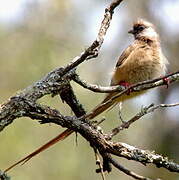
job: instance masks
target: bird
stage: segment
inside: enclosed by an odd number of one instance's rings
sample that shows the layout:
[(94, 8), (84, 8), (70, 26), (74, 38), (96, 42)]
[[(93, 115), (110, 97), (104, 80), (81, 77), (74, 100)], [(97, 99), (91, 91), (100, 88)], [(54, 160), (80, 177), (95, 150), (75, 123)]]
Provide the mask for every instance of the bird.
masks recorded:
[[(163, 53), (161, 47), (159, 36), (153, 24), (143, 19), (137, 19), (133, 24), (132, 29), (127, 32), (134, 36), (134, 40), (123, 52), (119, 58), (114, 69), (113, 74), (111, 80), (110, 86), (120, 85), (124, 86), (128, 86), (140, 82), (150, 80), (163, 76), (166, 72), (168, 62)], [(140, 92), (134, 92), (130, 94), (124, 94), (117, 98), (111, 98), (118, 94), (118, 92), (112, 92), (107, 94), (102, 102), (99, 104), (92, 110), (83, 117), (87, 120), (91, 120), (109, 108), (118, 103), (122, 103), (127, 100), (135, 97), (146, 92), (142, 91)], [(75, 131), (68, 129), (63, 132), (42, 146), (38, 149), (19, 161), (7, 168), (4, 172), (8, 171), (17, 165), (21, 163), (25, 163), (33, 157), (51, 146), (56, 143), (64, 139)], [(112, 100), (109, 102), (107, 101)]]

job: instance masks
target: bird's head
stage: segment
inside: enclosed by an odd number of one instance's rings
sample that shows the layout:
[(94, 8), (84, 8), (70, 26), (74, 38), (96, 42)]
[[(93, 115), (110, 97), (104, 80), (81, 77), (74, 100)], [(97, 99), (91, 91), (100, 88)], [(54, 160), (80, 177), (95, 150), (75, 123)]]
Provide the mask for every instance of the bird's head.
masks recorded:
[(156, 31), (155, 32), (155, 28), (154, 25), (149, 22), (142, 19), (138, 19), (133, 25), (133, 29), (128, 32), (129, 33), (133, 34), (136, 40), (137, 39), (142, 37), (147, 38), (152, 40), (154, 39), (158, 39), (158, 35)]

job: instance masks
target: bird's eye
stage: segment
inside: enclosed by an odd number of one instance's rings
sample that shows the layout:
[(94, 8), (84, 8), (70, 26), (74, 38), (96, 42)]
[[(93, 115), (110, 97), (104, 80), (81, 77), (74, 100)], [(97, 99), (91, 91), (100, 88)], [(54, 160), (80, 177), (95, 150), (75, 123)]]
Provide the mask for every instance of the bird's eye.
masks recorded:
[(146, 27), (142, 25), (139, 25), (134, 27), (134, 31), (140, 33), (138, 32), (142, 32)]
[(138, 31), (142, 31), (146, 28), (144, 26), (140, 26), (136, 29), (138, 29)]

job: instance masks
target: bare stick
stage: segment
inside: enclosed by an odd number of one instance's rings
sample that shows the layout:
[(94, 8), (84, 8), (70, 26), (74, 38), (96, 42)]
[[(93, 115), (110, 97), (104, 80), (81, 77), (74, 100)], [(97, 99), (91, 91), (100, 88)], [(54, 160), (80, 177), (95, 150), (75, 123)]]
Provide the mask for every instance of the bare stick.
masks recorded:
[(160, 108), (164, 108), (173, 107), (179, 106), (179, 103), (176, 103), (172, 104), (161, 104), (154, 106), (156, 105), (152, 104), (146, 107), (142, 108), (140, 112), (138, 113), (128, 121), (127, 122), (123, 122), (119, 127), (114, 128), (109, 136), (109, 140), (110, 139), (114, 136), (118, 134), (121, 130), (129, 128), (130, 126), (131, 125), (136, 121), (138, 120), (145, 115), (150, 113)]
[(115, 167), (129, 176), (133, 177), (134, 179), (141, 180), (151, 180), (153, 179), (147, 178), (145, 177), (137, 174), (130, 170), (129, 170), (123, 166), (119, 164), (116, 160), (111, 157), (110, 156), (109, 160), (112, 165), (113, 163), (113, 167), (114, 165)]
[(101, 24), (96, 40), (92, 43), (90, 47), (85, 50), (85, 51), (81, 53), (81, 55), (74, 58), (72, 62), (67, 65), (64, 69), (62, 74), (60, 75), (64, 75), (65, 74), (76, 67), (83, 62), (88, 59), (90, 59), (98, 56), (98, 53), (104, 40), (104, 36), (105, 36), (108, 29), (110, 25), (114, 11), (114, 9), (124, 0), (114, 0), (105, 10), (104, 18), (103, 19), (101, 23)]
[(74, 58), (71, 63), (69, 63), (66, 67), (62, 67), (54, 70), (48, 74), (42, 79), (20, 92), (16, 95), (12, 97), (5, 103), (0, 106), (0, 131), (13, 122), (14, 119), (24, 116), (25, 112), (21, 109), (19, 108), (25, 106), (24, 102), (27, 101), (30, 103), (35, 105), (36, 101), (42, 97), (48, 94), (50, 94), (53, 96), (59, 94), (61, 90), (64, 90), (65, 86), (68, 85), (69, 81), (70, 81), (72, 76), (74, 73), (74, 69), (83, 62), (88, 59), (96, 57), (98, 54), (102, 44), (103, 44), (104, 38), (109, 27), (112, 19), (114, 10), (123, 0), (114, 0), (105, 10), (105, 12), (103, 20), (102, 20), (96, 40), (92, 43), (92, 45), (83, 52), (82, 51), (81, 55)]
[(158, 78), (151, 80), (141, 82), (134, 84), (127, 88), (124, 88), (126, 87), (120, 85), (116, 86), (110, 86), (106, 87), (98, 85), (88, 83), (84, 80), (80, 79), (79, 75), (75, 74), (74, 75), (72, 78), (74, 81), (84, 88), (85, 88), (94, 92), (102, 93), (119, 92), (121, 93), (116, 97), (118, 97), (130, 90), (131, 93), (134, 92), (148, 89), (153, 88), (164, 85), (166, 85), (165, 79), (167, 78), (170, 83), (179, 81), (179, 71), (177, 71), (177, 72), (169, 74), (163, 77)]
[(102, 177), (102, 180), (106, 180), (105, 175), (103, 170), (102, 163), (101, 163), (98, 150), (94, 147), (93, 150), (94, 148), (95, 157), (96, 161), (96, 165), (100, 166), (98, 167), (100, 168), (96, 170), (99, 170)]

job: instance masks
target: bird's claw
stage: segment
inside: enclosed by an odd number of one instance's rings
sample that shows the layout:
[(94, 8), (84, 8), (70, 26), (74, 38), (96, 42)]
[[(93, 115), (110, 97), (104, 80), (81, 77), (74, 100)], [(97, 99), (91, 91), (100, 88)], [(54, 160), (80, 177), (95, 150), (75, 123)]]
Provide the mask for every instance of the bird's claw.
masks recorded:
[(168, 88), (170, 83), (170, 79), (166, 77), (164, 78), (163, 79), (164, 83), (166, 86), (166, 88)]
[(130, 95), (131, 91), (132, 93), (132, 88), (130, 84), (130, 83), (123, 81), (122, 81), (118, 84), (125, 87), (125, 88), (129, 88), (128, 89), (126, 93), (128, 95)]

